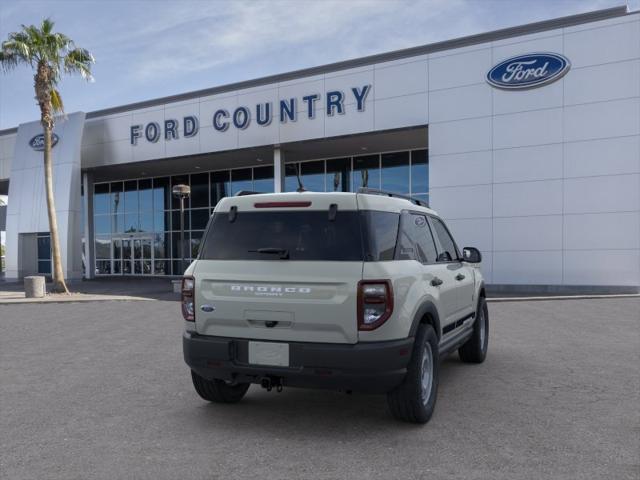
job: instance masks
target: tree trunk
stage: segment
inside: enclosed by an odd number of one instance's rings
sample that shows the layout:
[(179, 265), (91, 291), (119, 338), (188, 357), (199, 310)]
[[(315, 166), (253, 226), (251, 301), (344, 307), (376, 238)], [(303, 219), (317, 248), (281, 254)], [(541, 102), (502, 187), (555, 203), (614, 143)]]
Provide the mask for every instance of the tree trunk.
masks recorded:
[(39, 62), (35, 78), (35, 92), (41, 112), (41, 123), (44, 129), (44, 166), (45, 186), (52, 253), (53, 271), (53, 292), (69, 293), (64, 277), (61, 255), (53, 188), (52, 157), (52, 133), (54, 122), (51, 98), (51, 82), (52, 70), (43, 62)]
[(63, 272), (57, 221), (53, 188), (52, 160), (51, 158), (52, 128), (45, 125), (44, 130), (45, 141), (44, 160), (45, 184), (47, 203), (47, 208), (50, 231), (52, 253), (53, 269), (53, 292), (61, 292), (69, 293), (68, 289), (66, 285)]

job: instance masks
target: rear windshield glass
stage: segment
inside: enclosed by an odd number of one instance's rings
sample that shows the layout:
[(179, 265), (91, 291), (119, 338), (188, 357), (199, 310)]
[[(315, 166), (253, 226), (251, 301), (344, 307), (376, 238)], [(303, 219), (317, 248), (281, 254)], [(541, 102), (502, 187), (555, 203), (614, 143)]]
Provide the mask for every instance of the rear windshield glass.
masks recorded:
[(232, 222), (228, 213), (216, 213), (211, 221), (200, 255), (201, 260), (281, 260), (362, 261), (364, 256), (359, 213), (354, 211), (338, 211), (334, 220), (329, 221), (329, 211), (267, 211), (255, 212), (238, 212)]

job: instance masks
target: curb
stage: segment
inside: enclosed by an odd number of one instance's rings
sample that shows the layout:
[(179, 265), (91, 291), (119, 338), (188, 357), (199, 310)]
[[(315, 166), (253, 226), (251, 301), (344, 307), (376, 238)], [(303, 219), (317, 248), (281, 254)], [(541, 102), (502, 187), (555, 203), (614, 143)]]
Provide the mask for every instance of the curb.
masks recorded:
[(0, 306), (5, 305), (32, 304), (50, 304), (73, 303), (98, 302), (115, 301), (156, 301), (152, 298), (128, 296), (102, 296), (100, 297), (88, 296), (89, 298), (78, 297), (62, 298), (46, 298), (48, 297), (30, 299), (24, 298), (0, 299)]
[(574, 295), (552, 296), (541, 296), (519, 297), (503, 297), (487, 298), (487, 302), (503, 303), (508, 302), (540, 301), (565, 300), (603, 299), (634, 298), (640, 298), (640, 294), (599, 294), (595, 295)]

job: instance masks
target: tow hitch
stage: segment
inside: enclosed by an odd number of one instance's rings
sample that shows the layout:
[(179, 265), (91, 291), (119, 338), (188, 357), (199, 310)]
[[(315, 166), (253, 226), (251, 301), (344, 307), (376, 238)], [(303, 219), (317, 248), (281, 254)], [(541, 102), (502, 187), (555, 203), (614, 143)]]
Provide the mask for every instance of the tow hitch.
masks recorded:
[(282, 380), (280, 377), (263, 377), (260, 382), (261, 386), (270, 392), (274, 387), (279, 394), (283, 389)]

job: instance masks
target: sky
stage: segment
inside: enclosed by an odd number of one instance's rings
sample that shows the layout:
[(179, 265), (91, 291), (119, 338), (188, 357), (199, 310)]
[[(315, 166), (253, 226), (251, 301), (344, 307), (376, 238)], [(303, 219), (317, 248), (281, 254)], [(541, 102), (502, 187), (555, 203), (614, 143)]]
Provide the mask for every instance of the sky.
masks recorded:
[[(38, 24), (44, 16), (53, 19), (57, 30), (72, 38), (77, 45), (91, 51), (96, 60), (93, 70), (95, 81), (90, 84), (76, 77), (65, 77), (59, 87), (67, 113), (81, 110), (86, 112), (260, 77), (449, 39), (547, 19), (626, 4), (626, 0), (307, 0), (233, 0), (229, 1), (215, 0), (74, 0), (58, 1), (0, 0), (0, 40), (4, 41), (10, 32), (19, 30), (21, 24)], [(9, 72), (0, 71), (0, 130), (39, 118), (33, 90), (33, 75), (30, 69), (23, 67)], [(628, 0), (631, 10), (640, 7), (640, 0)]]

